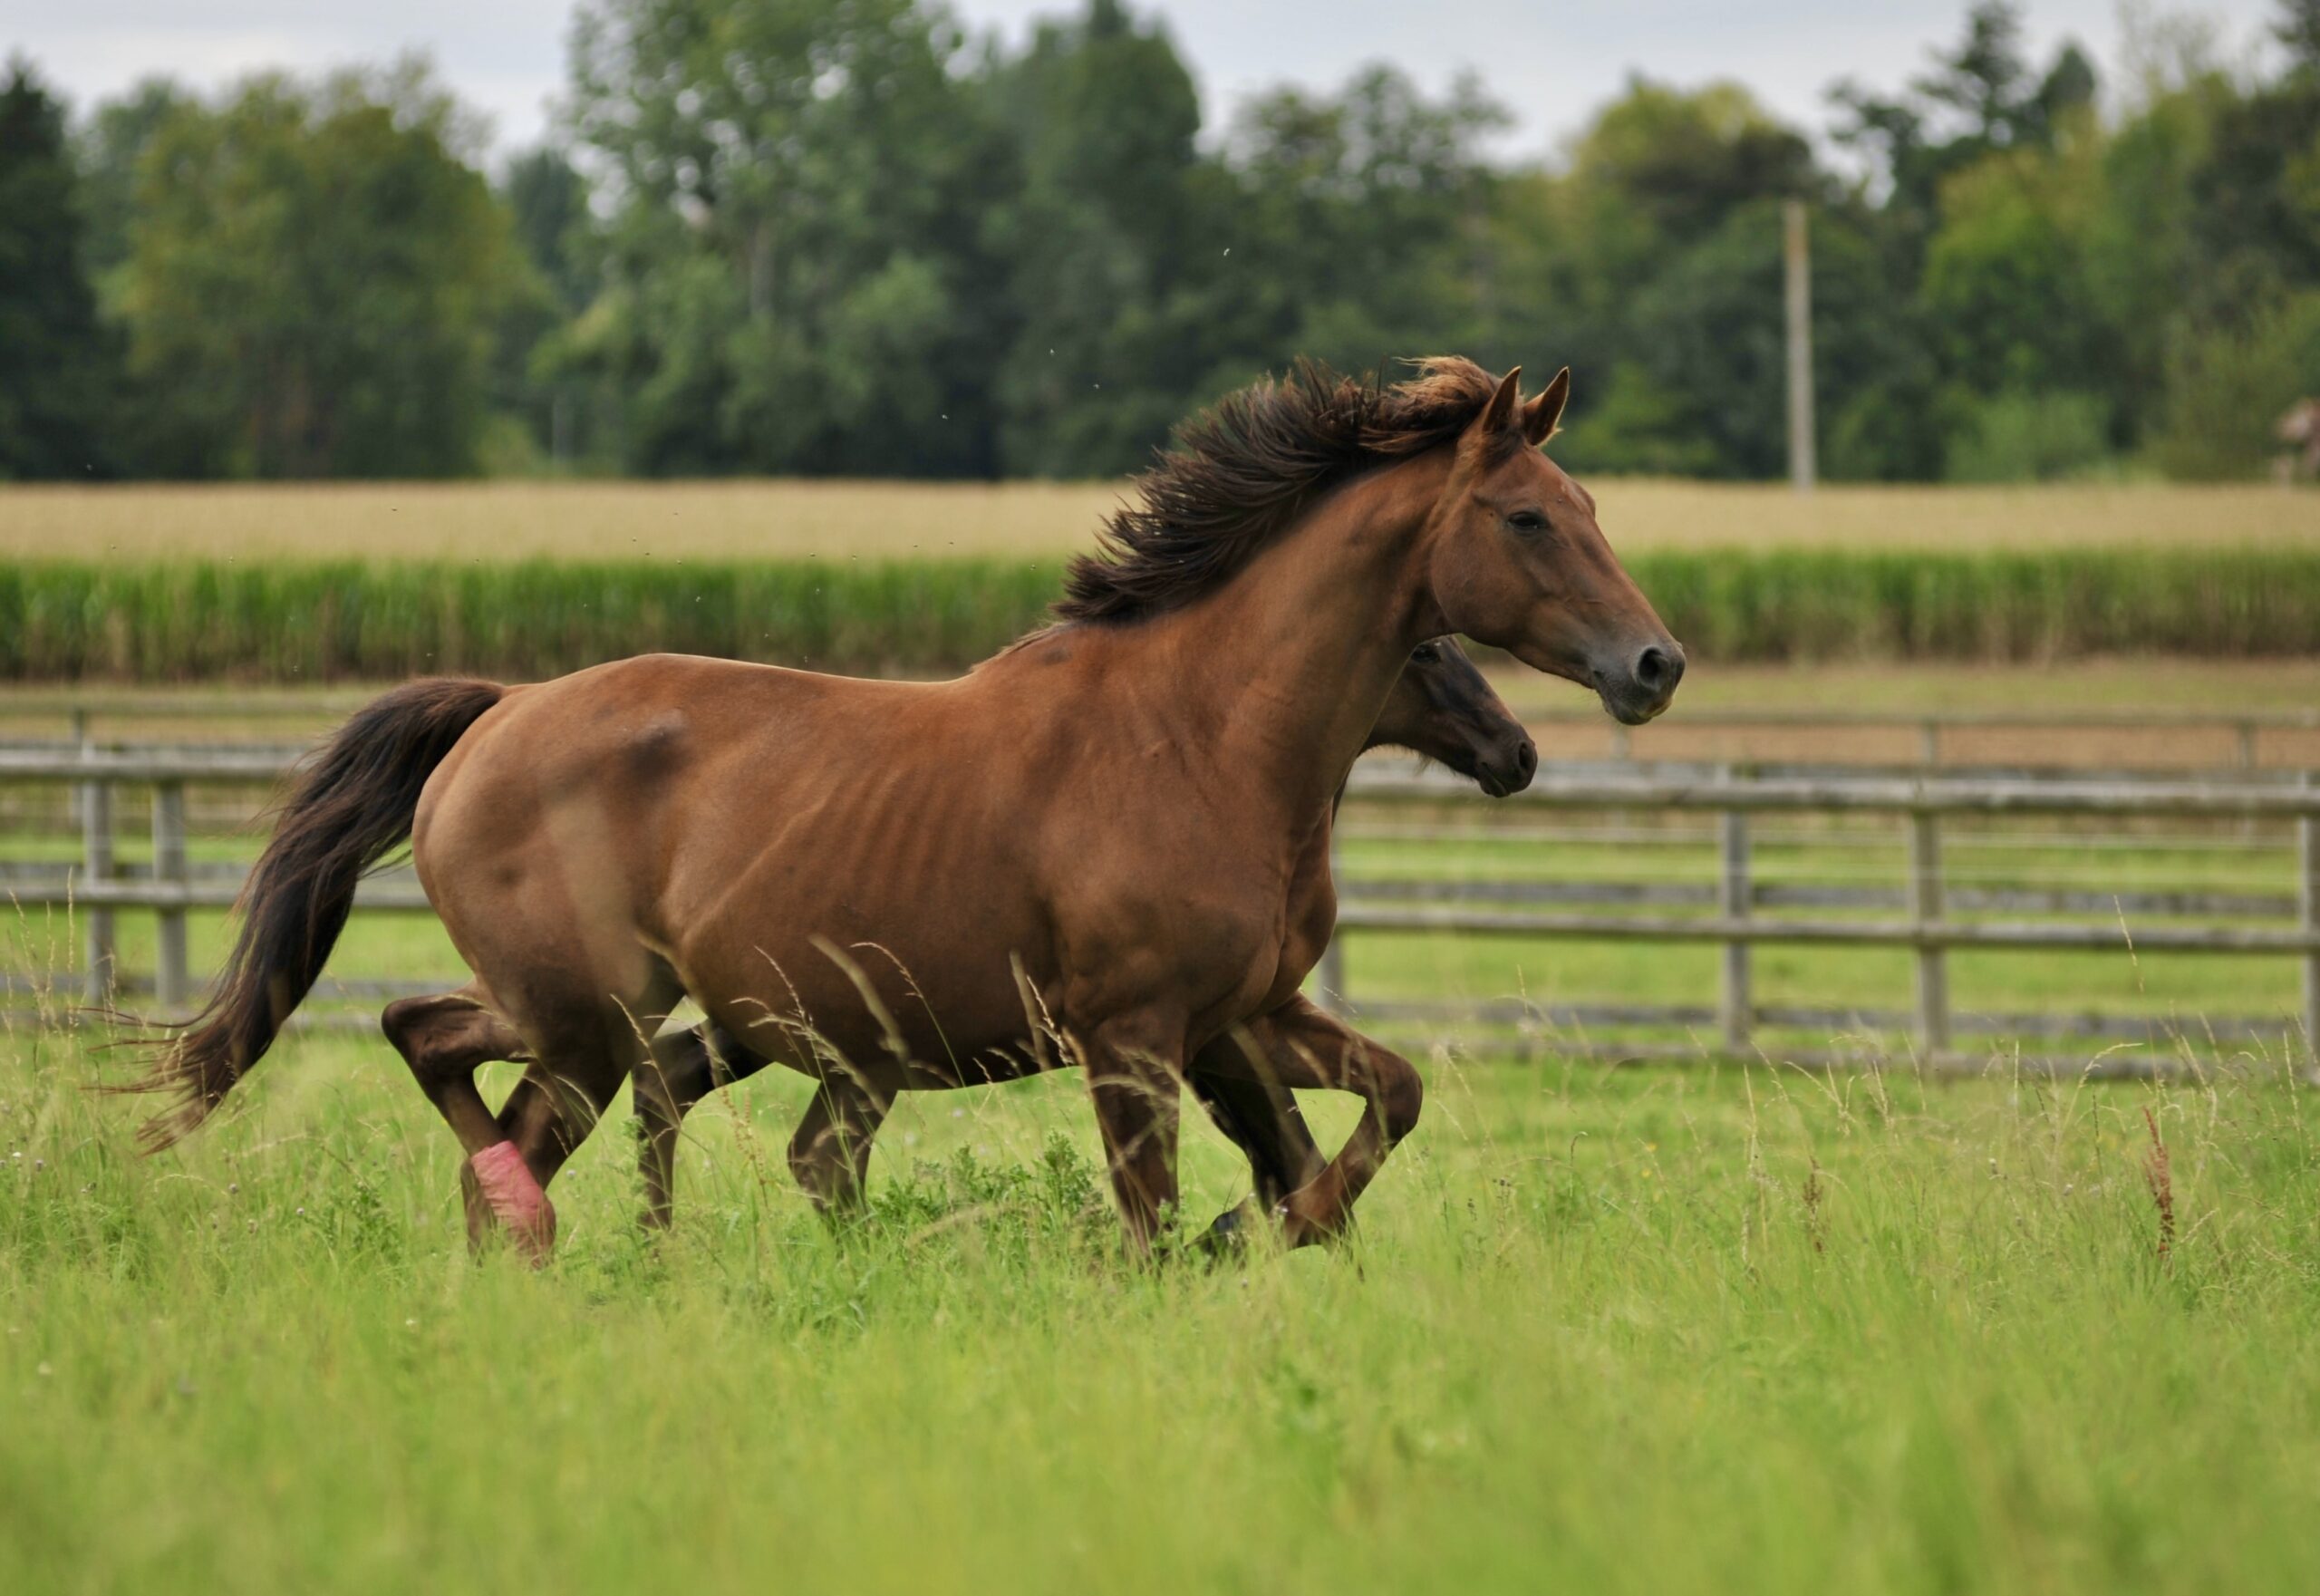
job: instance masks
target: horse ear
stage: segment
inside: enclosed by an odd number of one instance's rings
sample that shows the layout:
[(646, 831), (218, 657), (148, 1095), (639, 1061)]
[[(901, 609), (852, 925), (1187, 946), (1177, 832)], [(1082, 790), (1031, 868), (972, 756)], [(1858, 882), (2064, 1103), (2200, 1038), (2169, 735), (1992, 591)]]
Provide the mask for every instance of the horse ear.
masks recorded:
[(1522, 368), (1518, 365), (1510, 370), (1498, 387), (1475, 424), (1476, 431), (1485, 436), (1505, 430), (1513, 425), (1520, 398), (1520, 380)]
[(1543, 444), (1555, 433), (1569, 395), (1571, 373), (1569, 366), (1561, 368), (1542, 392), (1521, 408), (1521, 426), (1526, 440), (1534, 447)]

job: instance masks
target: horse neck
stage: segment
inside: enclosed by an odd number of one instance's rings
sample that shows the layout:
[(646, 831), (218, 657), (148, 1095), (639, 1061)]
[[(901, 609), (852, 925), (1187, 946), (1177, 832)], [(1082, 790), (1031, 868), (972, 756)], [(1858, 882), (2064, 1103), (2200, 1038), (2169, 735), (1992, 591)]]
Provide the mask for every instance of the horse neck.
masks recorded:
[(1182, 707), (1208, 729), (1242, 800), (1279, 804), (1290, 817), (1326, 817), (1413, 646), (1439, 627), (1425, 576), (1425, 531), (1447, 464), (1421, 459), (1370, 474), (1327, 496), (1217, 592), (1168, 618), (1167, 644), (1176, 656)]

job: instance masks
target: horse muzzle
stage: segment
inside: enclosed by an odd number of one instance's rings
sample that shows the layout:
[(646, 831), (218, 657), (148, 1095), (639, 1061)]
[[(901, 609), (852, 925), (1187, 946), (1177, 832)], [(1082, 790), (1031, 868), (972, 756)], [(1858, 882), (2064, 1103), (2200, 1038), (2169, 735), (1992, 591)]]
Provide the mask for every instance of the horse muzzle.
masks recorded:
[(1477, 756), (1473, 776), (1484, 793), (1494, 798), (1503, 798), (1524, 790), (1531, 784), (1538, 766), (1536, 745), (1528, 735), (1515, 736)]
[(1668, 707), (1686, 671), (1686, 657), (1681, 646), (1671, 640), (1645, 645), (1619, 665), (1595, 668), (1593, 683), (1608, 712), (1623, 725), (1640, 725), (1656, 718)]

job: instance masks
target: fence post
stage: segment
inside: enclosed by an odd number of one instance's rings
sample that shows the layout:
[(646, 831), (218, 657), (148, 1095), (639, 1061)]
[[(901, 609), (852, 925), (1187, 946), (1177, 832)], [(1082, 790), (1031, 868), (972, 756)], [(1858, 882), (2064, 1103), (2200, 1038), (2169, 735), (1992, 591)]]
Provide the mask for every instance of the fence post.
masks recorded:
[[(1341, 936), (1333, 925), (1329, 940), (1322, 952), (1317, 972), (1318, 1004), (1326, 1012), (1342, 1016), (1349, 1007), (1344, 994), (1345, 984), (1344, 956)], [(1338, 882), (1341, 871), (1342, 859), (1333, 821), (1329, 844), (1329, 870), (1332, 883)]]
[(1938, 812), (1919, 809), (1910, 813), (1909, 904), (1911, 916), (1921, 937), (1917, 945), (1917, 1030), (1919, 1046), (1928, 1058), (1946, 1050), (1951, 1041), (1945, 947), (1924, 940), (1923, 935), (1944, 917)]
[[(2320, 932), (2320, 815), (2306, 813), (2298, 819), (2300, 921), (2306, 932)], [(2307, 1057), (2315, 1064), (2320, 1064), (2320, 950), (2307, 950), (2304, 958), (2303, 982), (2304, 1018)], [(2314, 774), (2306, 771), (2302, 784), (2308, 788), (2315, 785)]]
[(1632, 740), (1630, 729), (1620, 722), (1612, 721), (1610, 728), (1610, 754), (1613, 760), (1622, 762), (1629, 760), (1632, 756)]
[(1817, 478), (1811, 327), (1812, 320), (1811, 276), (1806, 207), (1802, 199), (1784, 201), (1784, 285), (1790, 474), (1793, 487), (1800, 494), (1812, 491)]
[(1941, 726), (1938, 721), (1929, 718), (1920, 722), (1919, 732), (1919, 763), (1928, 767), (1938, 767), (1941, 757)]
[[(1747, 817), (1744, 810), (1727, 809), (1721, 813), (1721, 876), (1718, 905), (1725, 918), (1738, 919), (1750, 915), (1753, 899)], [(1739, 1052), (1747, 1049), (1753, 1013), (1749, 943), (1728, 939), (1722, 947), (1721, 1026), (1724, 1044), (1729, 1051)]]
[[(187, 880), (186, 830), (183, 782), (165, 781), (155, 784), (152, 812), (153, 876), (158, 888), (182, 884)], [(190, 983), (188, 970), (186, 912), (182, 906), (159, 907), (155, 990), (156, 1006), (165, 1013), (183, 1006), (188, 1000)]]
[(2239, 721), (2236, 728), (2237, 748), (2237, 768), (2244, 771), (2252, 771), (2258, 767), (2258, 727), (2254, 721)]
[[(83, 852), (80, 876), (82, 884), (108, 881), (113, 875), (112, 790), (109, 782), (100, 778), (77, 784)], [(115, 912), (109, 906), (90, 905), (84, 917), (84, 977), (86, 996), (96, 1005), (111, 1002), (116, 974)], [(77, 711), (74, 718), (84, 759), (94, 753), (93, 746), (87, 740), (85, 715)]]

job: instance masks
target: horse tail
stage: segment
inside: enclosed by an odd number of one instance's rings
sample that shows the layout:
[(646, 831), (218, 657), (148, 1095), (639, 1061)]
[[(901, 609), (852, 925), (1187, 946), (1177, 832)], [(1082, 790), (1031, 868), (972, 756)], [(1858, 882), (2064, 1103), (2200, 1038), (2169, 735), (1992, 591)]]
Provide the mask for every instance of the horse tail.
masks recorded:
[(115, 1090), (176, 1093), (180, 1101), (140, 1127), (140, 1138), (149, 1151), (160, 1151), (196, 1128), (271, 1046), (285, 1020), (312, 989), (346, 922), (359, 881), (384, 855), (409, 839), (422, 789), (433, 771), (474, 722), (502, 698), (506, 690), (496, 683), (430, 678), (395, 688), (353, 715), (306, 766), (277, 808), (278, 825), (238, 896), (239, 932), (225, 967), (200, 1011), (149, 1044), (159, 1050), (144, 1076)]

